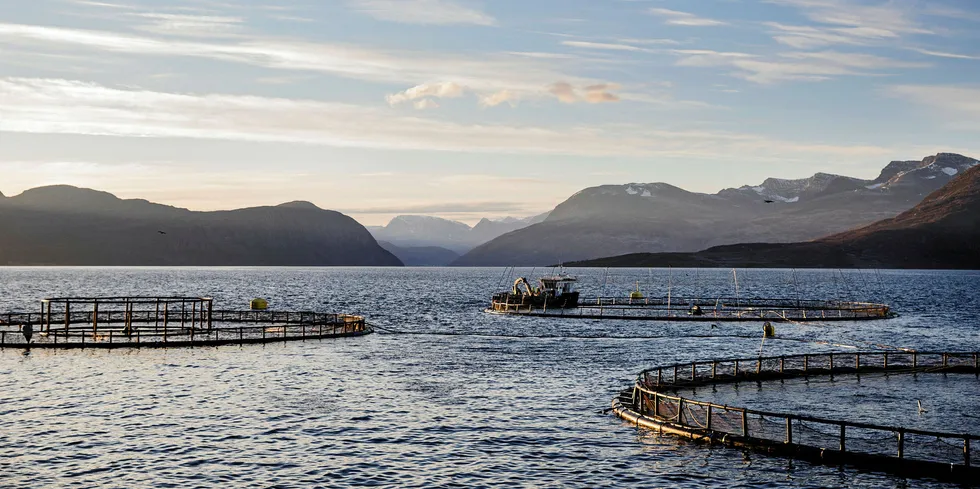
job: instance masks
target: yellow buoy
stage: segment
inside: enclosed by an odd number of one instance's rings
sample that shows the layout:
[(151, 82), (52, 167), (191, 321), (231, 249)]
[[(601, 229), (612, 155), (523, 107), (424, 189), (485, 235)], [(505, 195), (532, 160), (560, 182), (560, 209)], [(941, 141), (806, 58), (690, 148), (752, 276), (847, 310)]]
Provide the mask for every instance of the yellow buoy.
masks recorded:
[(766, 322), (763, 327), (764, 331), (764, 336), (767, 338), (772, 338), (776, 336), (775, 328), (770, 322)]
[(250, 309), (255, 310), (264, 310), (268, 309), (268, 300), (260, 298), (255, 298), (250, 301)]
[(636, 289), (630, 293), (629, 298), (632, 300), (640, 300), (644, 299), (644, 296), (641, 291), (640, 292), (638, 281), (636, 284)]

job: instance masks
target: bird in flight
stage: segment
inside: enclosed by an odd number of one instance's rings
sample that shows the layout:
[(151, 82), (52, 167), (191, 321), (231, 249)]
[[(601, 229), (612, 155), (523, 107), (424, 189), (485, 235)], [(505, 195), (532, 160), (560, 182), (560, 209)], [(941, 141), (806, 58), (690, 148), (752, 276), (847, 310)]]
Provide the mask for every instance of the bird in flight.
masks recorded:
[(764, 202), (768, 204), (771, 204), (775, 202), (774, 200), (765, 200)]
[(167, 233), (163, 231), (158, 231), (158, 233), (162, 235), (166, 235)]
[(920, 415), (924, 413), (929, 412), (924, 408), (923, 408), (920, 400), (917, 400), (918, 407), (918, 411)]

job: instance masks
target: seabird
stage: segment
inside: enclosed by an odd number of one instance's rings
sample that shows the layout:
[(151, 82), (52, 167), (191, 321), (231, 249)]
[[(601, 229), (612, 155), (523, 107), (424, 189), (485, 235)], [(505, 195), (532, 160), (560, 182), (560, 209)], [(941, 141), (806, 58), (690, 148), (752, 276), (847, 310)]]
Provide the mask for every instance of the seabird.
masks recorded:
[(163, 231), (158, 231), (158, 233), (162, 235), (166, 235), (167, 233)]
[(764, 202), (768, 204), (771, 204), (775, 202), (774, 200), (765, 200)]
[(920, 415), (929, 411), (923, 408), (920, 400), (917, 400), (918, 410), (918, 412)]

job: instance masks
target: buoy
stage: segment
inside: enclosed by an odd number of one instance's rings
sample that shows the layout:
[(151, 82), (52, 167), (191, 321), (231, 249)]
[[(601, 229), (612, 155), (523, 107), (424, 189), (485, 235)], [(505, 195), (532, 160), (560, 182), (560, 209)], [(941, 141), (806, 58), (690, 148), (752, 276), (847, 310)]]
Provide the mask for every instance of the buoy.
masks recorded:
[(628, 297), (632, 300), (640, 300), (644, 299), (644, 295), (642, 293), (639, 288), (639, 284), (637, 281), (635, 290), (631, 291)]
[(264, 310), (268, 309), (268, 300), (260, 298), (255, 298), (250, 301), (250, 310)]
[(766, 322), (763, 327), (764, 331), (764, 337), (768, 338), (772, 338), (776, 336), (775, 328), (770, 322)]

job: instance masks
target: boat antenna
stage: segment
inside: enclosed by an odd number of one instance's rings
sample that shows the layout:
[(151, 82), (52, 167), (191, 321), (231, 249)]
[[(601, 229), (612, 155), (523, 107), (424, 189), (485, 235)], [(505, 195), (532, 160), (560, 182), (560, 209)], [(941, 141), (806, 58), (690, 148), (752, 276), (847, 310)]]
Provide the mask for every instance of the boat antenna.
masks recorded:
[(796, 269), (794, 268), (792, 271), (792, 275), (794, 286), (797, 302), (797, 307), (801, 307), (801, 301)]
[(737, 274), (737, 269), (733, 268), (732, 270), (733, 276), (734, 287), (736, 299), (736, 307), (740, 307), (740, 299)]

